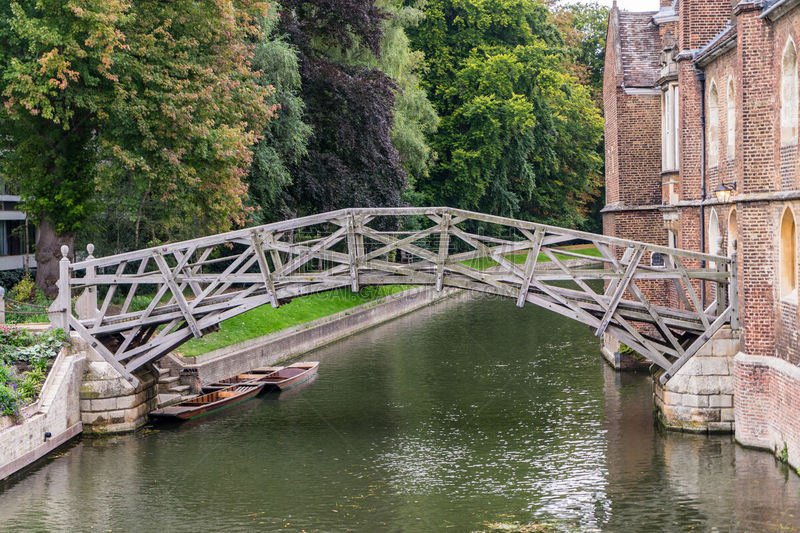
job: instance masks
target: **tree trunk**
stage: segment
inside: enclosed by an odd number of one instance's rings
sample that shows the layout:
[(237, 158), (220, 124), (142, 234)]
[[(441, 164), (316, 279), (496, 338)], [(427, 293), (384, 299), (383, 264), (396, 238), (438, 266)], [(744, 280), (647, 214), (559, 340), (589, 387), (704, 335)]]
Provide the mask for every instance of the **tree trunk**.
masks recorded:
[(74, 243), (75, 237), (74, 233), (61, 234), (57, 233), (54, 226), (48, 218), (44, 218), (39, 225), (39, 231), (36, 246), (36, 260), (37, 264), (36, 279), (36, 285), (49, 298), (54, 298), (58, 294), (57, 283), (59, 272), (58, 262), (62, 257), (60, 249), (62, 245), (67, 245), (69, 249), (68, 258), (74, 258)]

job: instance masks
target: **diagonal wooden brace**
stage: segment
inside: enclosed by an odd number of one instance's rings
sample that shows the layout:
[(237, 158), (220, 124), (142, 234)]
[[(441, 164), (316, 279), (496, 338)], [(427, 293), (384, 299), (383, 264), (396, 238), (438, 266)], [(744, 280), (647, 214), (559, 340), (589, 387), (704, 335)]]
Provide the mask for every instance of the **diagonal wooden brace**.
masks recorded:
[(174, 274), (169, 268), (164, 257), (159, 251), (154, 254), (154, 259), (166, 282), (185, 319), (190, 330), (195, 338), (200, 338), (202, 334), (192, 313), (187, 301), (175, 281)]
[(264, 282), (268, 297), (273, 308), (279, 308), (279, 303), (275, 293), (275, 289), (274, 285), (264, 251), (263, 246), (263, 241), (256, 231), (253, 231), (251, 235), (252, 244), (257, 260)]

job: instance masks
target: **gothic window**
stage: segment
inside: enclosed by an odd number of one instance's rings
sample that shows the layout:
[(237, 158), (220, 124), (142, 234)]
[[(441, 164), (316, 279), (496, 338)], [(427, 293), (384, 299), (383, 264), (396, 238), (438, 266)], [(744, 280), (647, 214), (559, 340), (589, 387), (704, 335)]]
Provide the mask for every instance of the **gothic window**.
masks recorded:
[[(721, 247), (722, 241), (719, 223), (719, 218), (716, 210), (712, 208), (709, 218), (708, 232), (709, 254), (714, 255), (721, 255)], [(716, 264), (711, 261), (709, 267), (712, 269), (716, 268)]]
[(735, 158), (735, 139), (736, 117), (734, 85), (733, 79), (729, 78), (726, 91), (727, 111), (727, 157), (729, 160)]
[(712, 79), (709, 95), (708, 137), (708, 163), (709, 167), (714, 167), (718, 166), (719, 158), (719, 150), (720, 146), (719, 139), (719, 98), (716, 84)]
[(662, 171), (677, 171), (679, 167), (679, 91), (677, 83), (671, 83), (662, 91)]
[(736, 210), (735, 209), (730, 212), (728, 223), (727, 240), (727, 254), (730, 258), (736, 250), (738, 242), (738, 226)]
[(793, 41), (789, 40), (786, 45), (783, 55), (782, 62), (781, 101), (781, 145), (792, 145), (797, 144), (798, 132), (798, 70), (796, 49)]
[(796, 229), (795, 220), (791, 209), (787, 208), (784, 212), (780, 226), (780, 257), (779, 274), (780, 278), (779, 289), (781, 298), (796, 298), (797, 280), (796, 234)]

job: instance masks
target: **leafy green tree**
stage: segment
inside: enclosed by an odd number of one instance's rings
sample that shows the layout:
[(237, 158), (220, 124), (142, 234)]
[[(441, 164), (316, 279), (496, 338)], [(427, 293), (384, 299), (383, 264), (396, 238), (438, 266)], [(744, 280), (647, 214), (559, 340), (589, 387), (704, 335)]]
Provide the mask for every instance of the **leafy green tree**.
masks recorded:
[(0, 96), (4, 104), (0, 108), (0, 173), (22, 193), (23, 207), (39, 224), (40, 236), (37, 246), (37, 283), (46, 288), (51, 287), (57, 276), (58, 250), (62, 244), (72, 246), (75, 233), (95, 208), (93, 175), (98, 160), (93, 133), (114, 98), (114, 86), (117, 82), (115, 59), (126, 47), (125, 36), (117, 29), (128, 21), (129, 3), (124, 1), (91, 0), (83, 2), (65, 2), (57, 0), (21, 1), (0, 3)]
[(439, 156), (439, 163), (427, 179), (419, 180), (418, 186), (430, 203), (440, 203), (505, 215), (523, 217), (560, 225), (577, 226), (585, 222), (587, 201), (597, 193), (602, 160), (597, 150), (602, 133), (602, 119), (588, 92), (566, 68), (567, 58), (561, 33), (553, 24), (546, 5), (536, 0), (430, 0), (425, 9), (426, 17), (418, 27), (409, 31), (414, 46), (424, 52), (429, 64), (423, 83), (442, 119), (438, 133), (432, 139), (432, 144)]
[(552, 7), (554, 23), (563, 34), (571, 62), (570, 69), (582, 83), (589, 86), (594, 99), (601, 106), (602, 98), (603, 70), (605, 58), (605, 46), (609, 9), (595, 2), (576, 2), (578, 3), (558, 4)]
[(256, 44), (253, 60), (253, 68), (260, 72), (260, 84), (273, 89), (268, 102), (277, 107), (276, 116), (267, 123), (260, 140), (253, 148), (253, 159), (248, 178), (249, 204), (254, 207), (253, 217), (254, 223), (263, 223), (290, 217), (286, 192), (292, 182), (291, 168), (300, 164), (307, 153), (307, 146), (311, 128), (304, 120), (305, 105), (301, 98), (301, 82), (297, 50), (277, 30), (279, 6), (272, 5), (272, 16), (263, 18), (264, 34)]
[(256, 0), (229, 2), (89, 0), (21, 0), (0, 4), (0, 92), (4, 104), (0, 109), (0, 172), (21, 191), (24, 209), (40, 224), (40, 236), (37, 245), (37, 285), (53, 295), (59, 245), (73, 245), (76, 231), (83, 229), (102, 198), (119, 203), (113, 207), (134, 221), (136, 243), (143, 213), (149, 211), (153, 241), (178, 236), (182, 233), (226, 229), (244, 220), (245, 175), (252, 156), (250, 148), (274, 110), (266, 102), (270, 93), (251, 68), (252, 40), (260, 35), (258, 20), (267, 14), (267, 4)]

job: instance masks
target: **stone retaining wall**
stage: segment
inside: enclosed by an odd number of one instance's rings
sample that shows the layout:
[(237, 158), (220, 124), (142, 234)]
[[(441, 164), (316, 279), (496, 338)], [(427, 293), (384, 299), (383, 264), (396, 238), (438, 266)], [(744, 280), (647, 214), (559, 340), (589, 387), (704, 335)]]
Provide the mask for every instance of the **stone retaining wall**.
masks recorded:
[(39, 399), (33, 404), (23, 409), (20, 422), (8, 417), (0, 417), (0, 481), (43, 457), (81, 432), (82, 428), (78, 393), (87, 361), (85, 352), (73, 342), (73, 346), (65, 346), (58, 355), (43, 386)]

